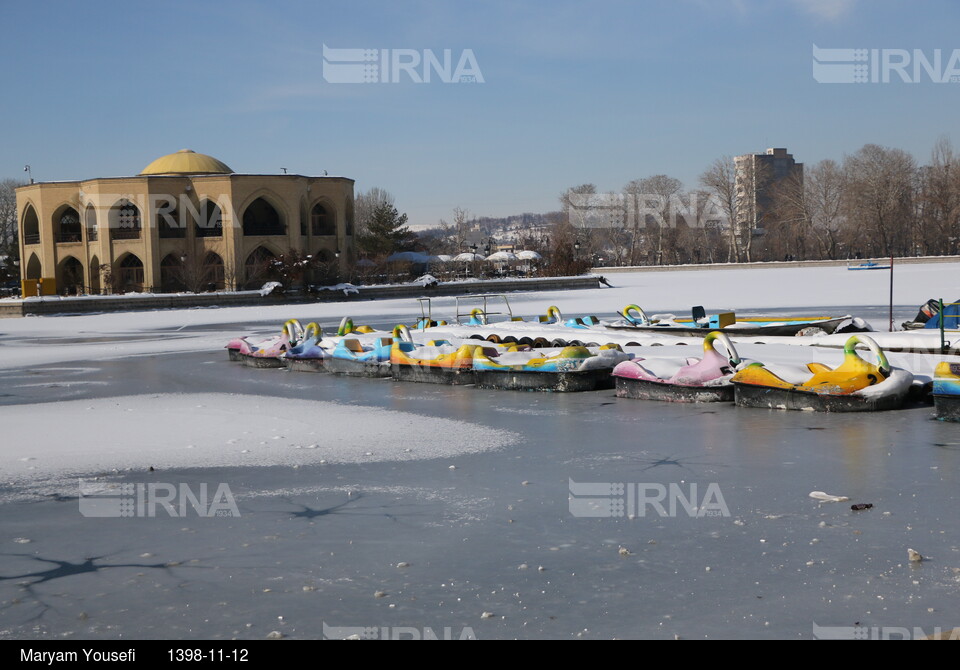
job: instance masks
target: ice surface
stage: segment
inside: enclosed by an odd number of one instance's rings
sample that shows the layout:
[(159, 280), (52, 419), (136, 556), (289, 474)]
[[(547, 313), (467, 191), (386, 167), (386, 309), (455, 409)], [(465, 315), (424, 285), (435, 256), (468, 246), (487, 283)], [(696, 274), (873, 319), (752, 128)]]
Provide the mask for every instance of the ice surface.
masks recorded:
[[(959, 426), (932, 420), (932, 407), (918, 404), (895, 412), (833, 415), (618, 399), (612, 390), (574, 394), (533, 394), (253, 369), (229, 362), (222, 345), (236, 335), (273, 335), (287, 318), (317, 321), (331, 333), (344, 315), (385, 329), (420, 316), (414, 300), (6, 319), (0, 322), (0, 469), (0, 637), (25, 639), (264, 639), (274, 630), (291, 639), (319, 639), (333, 626), (459, 634), (467, 629), (478, 638), (811, 638), (828, 630), (954, 627), (960, 587), (960, 547), (956, 535), (960, 463)], [(823, 314), (835, 306), (885, 329), (886, 273), (849, 273), (844, 268), (609, 274), (615, 289), (511, 295), (514, 313), (532, 316), (557, 303), (566, 315), (614, 316), (626, 303), (684, 315), (694, 303), (716, 310)], [(240, 516), (94, 518), (81, 514), (77, 475), (110, 486), (229, 484)], [(927, 298), (952, 295), (957, 263), (896, 267), (898, 319), (910, 318)], [(803, 346), (824, 338), (782, 338), (761, 344), (736, 341), (741, 357), (773, 364), (841, 363), (840, 349)], [(702, 346), (658, 337), (630, 350), (647, 358), (700, 356)], [(892, 365), (929, 373), (940, 356), (888, 352)], [(698, 515), (711, 484), (721, 493), (727, 514)], [(822, 504), (808, 495), (813, 490), (848, 496), (849, 503)], [(432, 317), (448, 319), (455, 303), (437, 299)], [(677, 495), (662, 515), (654, 503), (659, 490)], [(908, 547), (926, 557), (922, 564), (908, 561)], [(607, 516), (581, 516), (606, 505)], [(873, 508), (854, 512), (852, 503), (871, 503)]]

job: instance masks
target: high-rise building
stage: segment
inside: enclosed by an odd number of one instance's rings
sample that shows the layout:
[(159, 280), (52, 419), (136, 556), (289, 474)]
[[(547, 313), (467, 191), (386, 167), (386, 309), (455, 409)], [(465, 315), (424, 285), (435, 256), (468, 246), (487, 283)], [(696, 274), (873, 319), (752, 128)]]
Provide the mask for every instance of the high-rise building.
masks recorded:
[(761, 234), (765, 227), (770, 224), (775, 216), (773, 209), (773, 187), (789, 179), (799, 180), (799, 187), (803, 185), (803, 164), (796, 162), (786, 148), (767, 148), (766, 153), (741, 155), (735, 158), (737, 201), (737, 225), (741, 233), (749, 230), (756, 234)]

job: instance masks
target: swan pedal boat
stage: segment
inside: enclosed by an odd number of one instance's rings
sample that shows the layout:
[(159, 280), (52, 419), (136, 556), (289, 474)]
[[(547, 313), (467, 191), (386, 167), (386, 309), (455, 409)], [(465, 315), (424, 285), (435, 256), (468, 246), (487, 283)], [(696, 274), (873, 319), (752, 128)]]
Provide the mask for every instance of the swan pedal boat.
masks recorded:
[(228, 352), (229, 360), (233, 362), (242, 362), (244, 357), (252, 354), (259, 349), (271, 348), (276, 344), (286, 343), (287, 347), (295, 346), (302, 338), (305, 330), (297, 319), (290, 319), (283, 324), (281, 334), (259, 339), (254, 336), (244, 336), (231, 339), (225, 347)]
[[(368, 326), (355, 327), (350, 317), (344, 317), (339, 325), (336, 336), (332, 338), (324, 338), (318, 325), (311, 337), (305, 337), (299, 345), (288, 350), (283, 356), (290, 371), (305, 372), (327, 372), (357, 376), (389, 376), (389, 368), (386, 375), (374, 374), (366, 369), (367, 365), (377, 354), (369, 354), (376, 348), (378, 340), (373, 345), (361, 343), (357, 336), (369, 336), (378, 332)], [(387, 355), (387, 368), (389, 365), (389, 356)], [(382, 356), (382, 348), (377, 352)]]
[(399, 381), (460, 385), (474, 384), (473, 360), (474, 350), (483, 346), (478, 344), (469, 344), (455, 345), (446, 340), (431, 340), (425, 345), (415, 345), (406, 326), (400, 326), (397, 331), (399, 336), (393, 339), (390, 352), (390, 368), (392, 378)]
[(952, 363), (944, 361), (937, 364), (935, 370), (933, 384), (933, 395), (936, 414), (936, 418), (943, 421), (960, 422), (960, 363)]
[[(635, 399), (690, 403), (734, 401), (734, 387), (730, 380), (742, 362), (733, 345), (724, 333), (713, 331), (703, 339), (703, 358), (686, 358), (679, 364), (674, 360), (637, 358), (617, 364), (612, 373), (615, 380), (617, 397)], [(719, 341), (724, 345), (725, 355), (715, 350), (715, 341)]]
[(515, 345), (503, 350), (479, 347), (474, 351), (473, 366), (477, 386), (481, 388), (512, 390), (567, 392), (589, 391), (613, 388), (612, 368), (630, 358), (617, 344), (610, 344), (593, 351), (583, 346), (568, 346), (558, 349), (534, 350), (527, 346), (523, 347)]
[[(890, 365), (884, 353), (873, 339), (862, 335), (853, 335), (845, 344), (843, 362), (834, 369), (819, 363), (809, 363), (804, 370), (797, 371), (785, 366), (775, 368), (776, 372), (760, 363), (753, 363), (739, 370), (731, 380), (735, 388), (736, 406), (830, 412), (880, 411), (899, 408), (903, 403), (913, 382), (913, 373)], [(856, 351), (857, 343), (866, 346), (876, 357), (877, 363), (866, 362)]]
[[(307, 335), (312, 337), (315, 331), (319, 331), (319, 327), (314, 323), (308, 324), (309, 332), (295, 318), (285, 322), (281, 334), (256, 343), (251, 343), (241, 338), (238, 354), (240, 361), (244, 366), (258, 368), (285, 368), (287, 364), (283, 357), (287, 351), (299, 345)], [(228, 352), (232, 352), (231, 345), (237, 342), (233, 341), (227, 345)]]

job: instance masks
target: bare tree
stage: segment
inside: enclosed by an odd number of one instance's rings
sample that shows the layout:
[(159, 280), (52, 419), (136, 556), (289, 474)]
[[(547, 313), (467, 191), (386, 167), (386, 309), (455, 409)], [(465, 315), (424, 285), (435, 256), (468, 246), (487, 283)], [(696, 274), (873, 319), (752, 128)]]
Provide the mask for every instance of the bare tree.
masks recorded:
[(0, 256), (6, 257), (0, 260), (0, 280), (5, 275), (16, 276), (16, 267), (19, 262), (18, 227), (15, 189), (25, 183), (12, 179), (5, 179), (0, 182)]
[(458, 206), (453, 209), (453, 219), (452, 224), (441, 219), (439, 226), (440, 230), (440, 235), (444, 238), (446, 250), (458, 253), (464, 248), (470, 229), (470, 224), (468, 223), (470, 216), (469, 210)]
[(660, 174), (642, 179), (631, 181), (624, 189), (633, 200), (634, 210), (634, 238), (639, 237), (639, 228), (654, 227), (655, 231), (652, 235), (646, 236), (654, 247), (651, 251), (653, 264), (660, 265), (664, 260), (664, 241), (670, 237), (669, 231), (676, 222), (676, 214), (673, 210), (674, 200), (681, 192), (683, 185), (681, 181), (667, 175)]
[(835, 259), (840, 257), (846, 244), (844, 233), (845, 224), (844, 207), (845, 186), (843, 172), (839, 164), (832, 160), (826, 159), (808, 168), (805, 172), (803, 209), (809, 220), (810, 229), (817, 248), (817, 255), (822, 259)]
[(566, 218), (568, 223), (576, 228), (581, 228), (585, 227), (589, 213), (590, 207), (586, 203), (590, 200), (583, 197), (597, 194), (597, 187), (593, 184), (582, 184), (577, 186), (569, 188), (560, 195), (561, 208)]
[(358, 194), (355, 198), (354, 202), (355, 214), (355, 223), (356, 227), (355, 234), (358, 237), (368, 232), (368, 227), (375, 211), (382, 205), (388, 205), (393, 206), (395, 202), (394, 196), (384, 189), (377, 187), (372, 187), (364, 193)]
[(922, 167), (918, 175), (916, 244), (924, 254), (957, 254), (960, 235), (960, 161), (954, 151), (948, 138), (942, 137), (937, 141), (932, 152), (930, 165)]
[(913, 157), (901, 150), (868, 144), (844, 160), (846, 214), (849, 222), (857, 230), (868, 255), (876, 256), (881, 255), (914, 253), (914, 249), (910, 249), (910, 223), (912, 216), (912, 200), (916, 167)]
[(712, 196), (727, 220), (727, 261), (740, 262), (743, 258), (741, 247), (738, 221), (736, 172), (733, 159), (728, 156), (716, 160), (711, 165), (699, 178), (700, 183)]

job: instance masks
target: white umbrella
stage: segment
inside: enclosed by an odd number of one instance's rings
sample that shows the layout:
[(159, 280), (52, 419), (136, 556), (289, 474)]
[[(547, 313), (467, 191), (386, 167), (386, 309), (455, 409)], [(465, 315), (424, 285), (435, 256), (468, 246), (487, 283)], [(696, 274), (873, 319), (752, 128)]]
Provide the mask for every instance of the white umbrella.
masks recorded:
[(464, 252), (454, 257), (452, 261), (461, 262), (468, 262), (481, 261), (485, 260), (484, 256), (477, 254), (468, 252)]
[(494, 253), (487, 257), (486, 261), (501, 262), (505, 262), (514, 261), (518, 259), (517, 255), (511, 252), (507, 251), (499, 251)]
[(444, 263), (452, 261), (453, 257), (449, 255), (443, 254), (432, 256), (430, 258), (431, 262), (437, 262)]
[(543, 258), (538, 252), (531, 250), (522, 250), (516, 253), (516, 257), (521, 260), (539, 260)]

